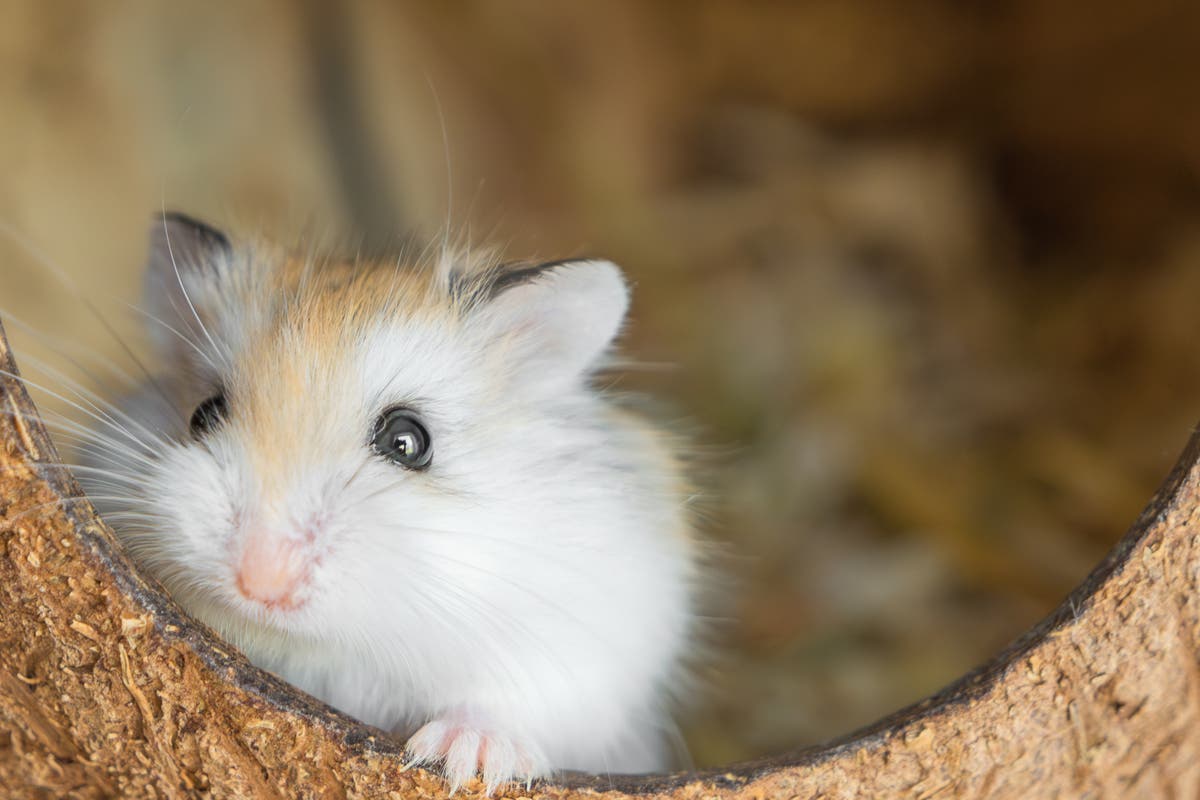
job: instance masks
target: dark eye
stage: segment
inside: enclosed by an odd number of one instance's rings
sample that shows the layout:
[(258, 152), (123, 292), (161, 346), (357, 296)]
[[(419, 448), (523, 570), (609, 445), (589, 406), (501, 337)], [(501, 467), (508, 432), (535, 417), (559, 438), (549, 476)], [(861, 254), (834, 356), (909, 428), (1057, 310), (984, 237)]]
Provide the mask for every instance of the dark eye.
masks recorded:
[(224, 418), (227, 412), (227, 402), (223, 392), (219, 392), (199, 404), (193, 413), (190, 420), (190, 431), (194, 438), (200, 438), (217, 426)]
[(400, 408), (385, 411), (377, 421), (371, 445), (375, 451), (395, 463), (407, 469), (419, 470), (428, 467), (432, 458), (432, 443), (428, 432), (411, 410)]

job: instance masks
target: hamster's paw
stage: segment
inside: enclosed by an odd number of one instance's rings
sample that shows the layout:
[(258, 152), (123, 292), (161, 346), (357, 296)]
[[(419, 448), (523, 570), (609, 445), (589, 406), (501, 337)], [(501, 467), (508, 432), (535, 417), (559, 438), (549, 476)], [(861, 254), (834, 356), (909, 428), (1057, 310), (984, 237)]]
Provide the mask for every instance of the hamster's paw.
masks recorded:
[(479, 719), (462, 715), (435, 719), (424, 725), (408, 740), (405, 747), (408, 766), (425, 765), (442, 761), (442, 771), (452, 794), (479, 773), (484, 780), (486, 794), (491, 795), (501, 784), (511, 781), (528, 782), (549, 772), (549, 766), (537, 747), (526, 740), (490, 726), (479, 724)]

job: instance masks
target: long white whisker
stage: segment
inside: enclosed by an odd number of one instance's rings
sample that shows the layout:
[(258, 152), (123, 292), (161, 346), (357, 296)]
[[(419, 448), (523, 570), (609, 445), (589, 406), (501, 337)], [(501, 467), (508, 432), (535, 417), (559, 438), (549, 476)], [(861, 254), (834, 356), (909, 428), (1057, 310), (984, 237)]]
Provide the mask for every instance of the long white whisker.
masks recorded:
[[(156, 467), (157, 463), (144, 454), (130, 447), (121, 439), (114, 438), (110, 435), (83, 425), (77, 421), (62, 417), (47, 416), (43, 421), (47, 428), (54, 432), (55, 441), (75, 444), (84, 446), (91, 445), (101, 445), (108, 451), (118, 452), (149, 467)], [(0, 409), (0, 416), (16, 418), (16, 414), (11, 411)], [(108, 454), (104, 451), (93, 451), (93, 455), (100, 456)], [(120, 464), (109, 459), (109, 463)]]
[[(115, 487), (131, 487), (139, 490), (142, 485), (139, 481), (130, 476), (100, 468), (94, 468), (81, 465), (71, 465), (59, 463), (35, 462), (33, 466), (39, 469), (65, 469), (73, 473), (79, 473), (88, 475), (87, 480), (88, 485), (103, 485)], [(23, 465), (0, 466), (0, 474), (12, 474), (31, 469)]]
[[(54, 432), (54, 440), (60, 444), (69, 444), (81, 449), (85, 449), (92, 457), (101, 458), (107, 463), (115, 467), (125, 466), (122, 462), (113, 458), (113, 454), (120, 454), (132, 461), (136, 461), (152, 469), (158, 465), (144, 454), (128, 446), (122, 441), (69, 420), (45, 420), (47, 428)], [(13, 416), (11, 412), (0, 411), (0, 416)]]
[[(85, 402), (113, 424), (118, 424), (117, 418), (138, 428), (145, 434), (151, 442), (162, 444), (166, 441), (157, 433), (112, 402), (106, 400), (56, 368), (35, 357), (26, 356), (25, 360), (35, 366), (37, 370), (60, 382), (83, 402)], [(122, 423), (121, 428), (127, 430)]]
[(168, 253), (180, 289), (184, 299), (209, 344), (218, 356), (223, 357), (223, 351), (219, 348), (203, 322), (189, 296), (176, 260), (170, 238), (166, 214), (165, 205), (162, 209), (162, 223), (165, 241), (167, 245)]
[(40, 503), (30, 507), (13, 517), (0, 518), (0, 523), (8, 525), (18, 522), (28, 516), (49, 507), (61, 504), (98, 500), (117, 502), (130, 502), (137, 499), (126, 496), (108, 496), (104, 495), (92, 496), (85, 494), (60, 497), (51, 501)]
[(129, 309), (158, 324), (178, 338), (187, 345), (215, 371), (219, 371), (219, 368), (209, 355), (190, 338), (166, 322), (156, 316), (133, 304), (124, 301), (123, 305)]
[(146, 448), (147, 452), (154, 453), (154, 450), (135, 436), (127, 429), (105, 418), (62, 395), (38, 383), (29, 380), (17, 374), (0, 369), (0, 375), (16, 380), (33, 387), (53, 398), (58, 400), (102, 424), (108, 427), (113, 428), (124, 435), (130, 440)]

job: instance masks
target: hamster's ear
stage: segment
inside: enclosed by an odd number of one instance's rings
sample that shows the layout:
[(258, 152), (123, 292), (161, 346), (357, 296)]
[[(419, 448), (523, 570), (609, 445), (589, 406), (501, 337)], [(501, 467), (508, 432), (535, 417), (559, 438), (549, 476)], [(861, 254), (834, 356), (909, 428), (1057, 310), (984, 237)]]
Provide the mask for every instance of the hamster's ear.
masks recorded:
[(620, 270), (615, 264), (604, 260), (574, 260), (543, 264), (538, 266), (499, 273), (491, 283), (489, 295), (479, 311), (486, 320), (489, 337), (505, 344), (536, 376), (544, 378), (576, 378), (593, 368), (618, 334), (629, 304), (629, 290)]
[[(143, 298), (147, 312), (162, 322), (185, 332), (199, 327), (197, 316), (204, 320), (212, 313), (213, 302), (229, 269), (233, 252), (231, 242), (225, 234), (205, 223), (178, 212), (166, 212), (155, 217), (149, 230), (149, 256), (143, 279)], [(151, 322), (152, 334), (158, 344), (168, 344), (167, 338), (179, 339), (161, 325)]]

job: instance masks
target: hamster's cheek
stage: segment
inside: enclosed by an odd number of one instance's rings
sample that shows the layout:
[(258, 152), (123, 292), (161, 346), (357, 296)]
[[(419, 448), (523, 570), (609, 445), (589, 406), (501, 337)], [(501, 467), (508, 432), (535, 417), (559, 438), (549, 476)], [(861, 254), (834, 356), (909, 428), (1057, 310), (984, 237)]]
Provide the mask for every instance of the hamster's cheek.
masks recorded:
[(154, 506), (150, 512), (160, 521), (155, 561), (163, 561), (170, 572), (179, 573), (181, 578), (214, 587), (227, 583), (229, 570), (227, 552), (236, 506), (233, 489), (237, 484), (238, 469), (222, 469), (210, 454), (197, 447), (184, 446), (165, 452), (156, 473), (150, 477), (149, 499)]
[(430, 558), (438, 539), (453, 535), (442, 507), (448, 502), (442, 493), (418, 484), (421, 476), (399, 478), (390, 471), (355, 481), (361, 495), (358, 503), (346, 505), (331, 528), (329, 545), (314, 577), (314, 586), (320, 594), (319, 603), (332, 615), (348, 621), (364, 613), (377, 618), (379, 608), (386, 608), (388, 617), (402, 616), (419, 602), (420, 585), (437, 574), (437, 563)]

